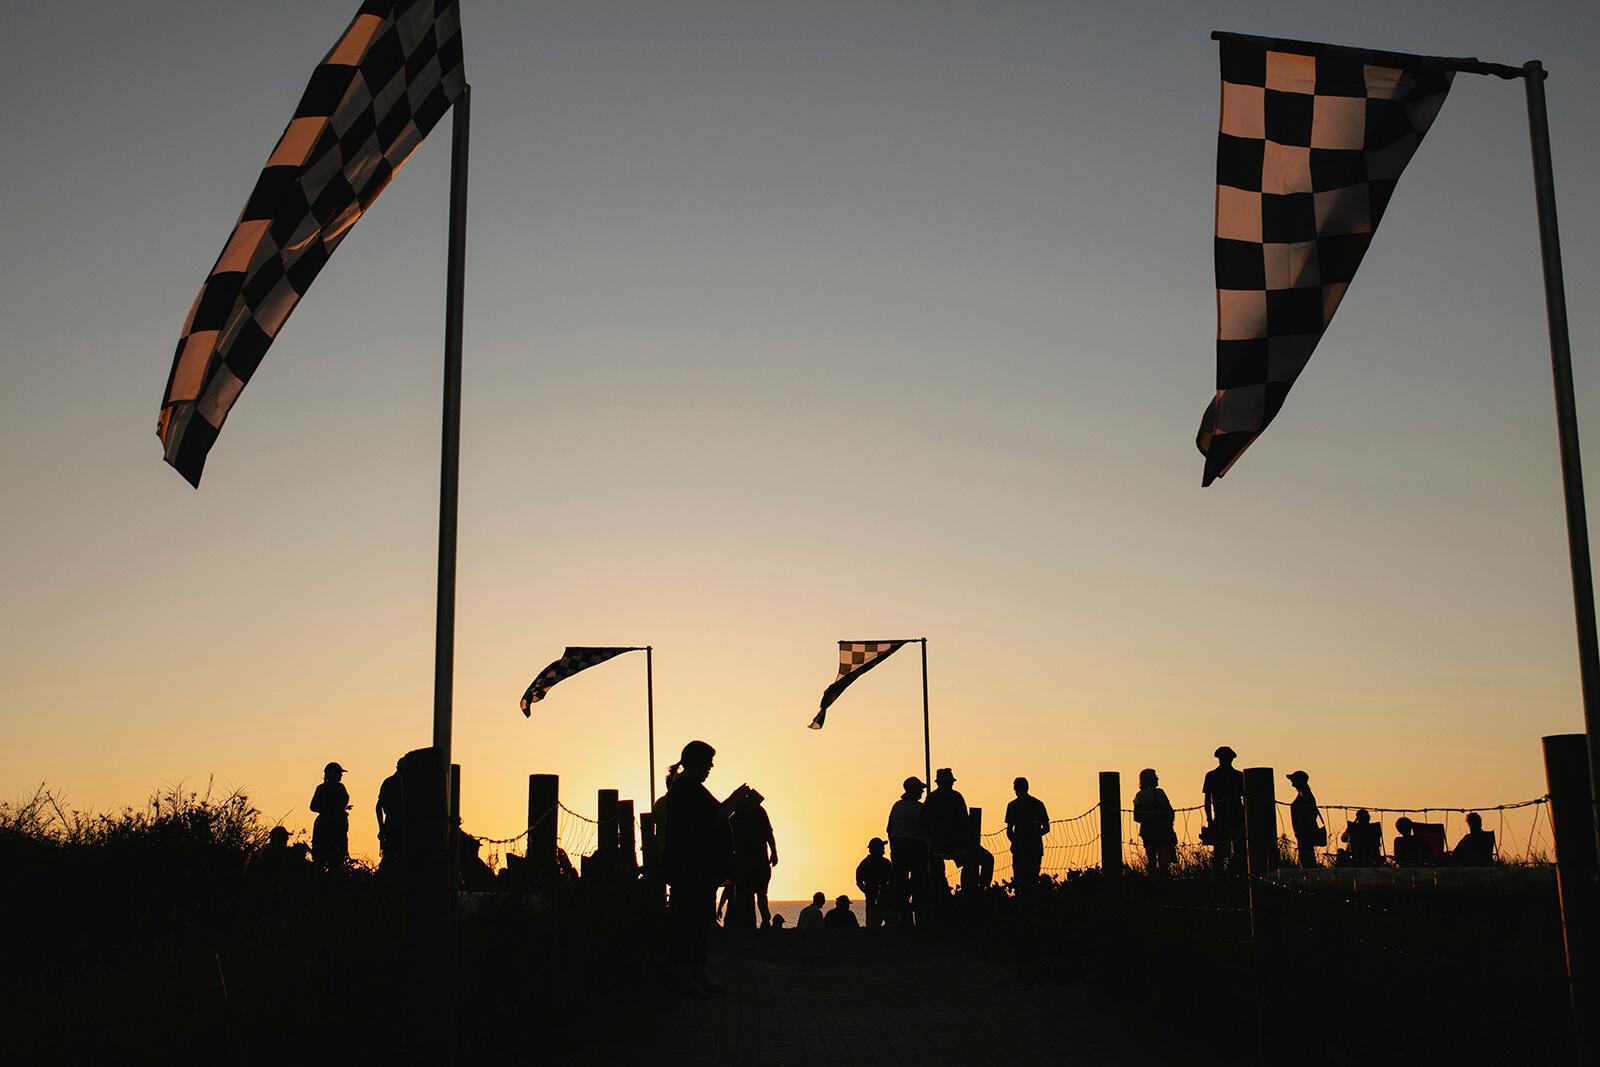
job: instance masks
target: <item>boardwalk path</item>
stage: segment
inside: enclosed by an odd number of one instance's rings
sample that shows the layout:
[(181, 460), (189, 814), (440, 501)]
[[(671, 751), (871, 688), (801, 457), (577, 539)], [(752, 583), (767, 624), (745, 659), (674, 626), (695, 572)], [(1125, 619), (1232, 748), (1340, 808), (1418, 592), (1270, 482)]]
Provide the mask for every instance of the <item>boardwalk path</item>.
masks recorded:
[(832, 1064), (911, 1065), (1004, 1063), (1008, 1065), (1188, 1062), (1184, 1049), (1165, 1049), (1129, 1008), (1088, 979), (1032, 983), (974, 949), (918, 938), (913, 931), (828, 931), (812, 933), (787, 932), (725, 939), (713, 945), (712, 971), (731, 991), (711, 1000), (688, 999), (653, 989), (623, 1026), (599, 1038), (585, 1051), (588, 1062), (647, 1063), (669, 1067), (681, 1064)]

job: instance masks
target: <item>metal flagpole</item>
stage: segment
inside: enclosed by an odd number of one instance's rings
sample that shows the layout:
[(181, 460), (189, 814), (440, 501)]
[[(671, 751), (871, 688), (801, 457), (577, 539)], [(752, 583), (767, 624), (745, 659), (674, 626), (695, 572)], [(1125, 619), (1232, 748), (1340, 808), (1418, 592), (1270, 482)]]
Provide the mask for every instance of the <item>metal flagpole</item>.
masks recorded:
[(656, 801), (656, 782), (653, 713), (653, 646), (645, 646), (647, 669), (647, 712), (649, 755), (649, 772), (651, 808), (653, 814)]
[(926, 789), (932, 789), (931, 754), (931, 747), (929, 737), (929, 718), (927, 664), (927, 638), (917, 639), (921, 647), (921, 663), (923, 702), (924, 737), (925, 759), (925, 777), (924, 784)]
[[(1536, 59), (1524, 65), (1534, 179), (1566, 515), (1577, 630), (1593, 825), (1600, 830), (1600, 697), (1600, 643), (1597, 639), (1595, 608), (1564, 285), (1554, 189), (1549, 132), (1543, 83), (1547, 73)], [(1595, 1055), (1596, 1036), (1593, 1012), (1596, 995), (1590, 948), (1574, 942), (1574, 932), (1593, 924), (1595, 891), (1592, 886), (1578, 899), (1560, 894), (1571, 1003), (1580, 1055)]]
[(453, 105), (453, 112), (445, 328), (436, 624), (433, 747), (438, 751), (442, 773), (446, 834), (443, 856), (453, 857), (449, 799), (452, 754), (453, 678), (460, 416), (464, 283), (471, 86), (463, 86)]
[[(1591, 782), (1597, 784), (1596, 770), (1600, 768), (1600, 642), (1597, 638), (1595, 607), (1563, 275), (1555, 199), (1548, 124), (1543, 83), (1547, 73), (1537, 59), (1524, 65), (1537, 212), (1540, 239), (1571, 568), (1577, 628), (1582, 692)], [(1600, 816), (1600, 788), (1590, 799)]]

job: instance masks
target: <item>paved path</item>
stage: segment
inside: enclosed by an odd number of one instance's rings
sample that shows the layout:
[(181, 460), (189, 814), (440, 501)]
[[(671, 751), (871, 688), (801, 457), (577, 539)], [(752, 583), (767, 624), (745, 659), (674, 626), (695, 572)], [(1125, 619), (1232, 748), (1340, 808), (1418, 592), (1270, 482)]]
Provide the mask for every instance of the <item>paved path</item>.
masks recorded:
[(1007, 1065), (1183, 1062), (1182, 1050), (1165, 1049), (1133, 1019), (1128, 1008), (1088, 981), (1030, 983), (970, 949), (932, 943), (910, 931), (840, 931), (788, 932), (714, 942), (711, 973), (729, 987), (729, 994), (701, 1001), (653, 990), (617, 1031), (601, 1036), (586, 1052), (590, 1062), (635, 1062), (671, 1067), (682, 1064), (819, 1064), (915, 1065), (1003, 1063)]

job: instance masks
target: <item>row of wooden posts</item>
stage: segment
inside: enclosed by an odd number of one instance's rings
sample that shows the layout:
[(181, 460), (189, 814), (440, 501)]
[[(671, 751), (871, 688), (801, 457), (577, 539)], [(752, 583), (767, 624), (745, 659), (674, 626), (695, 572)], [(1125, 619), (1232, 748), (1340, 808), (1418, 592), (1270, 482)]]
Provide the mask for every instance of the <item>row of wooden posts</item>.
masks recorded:
[[(1595, 869), (1595, 850), (1589, 804), (1584, 801), (1589, 777), (1583, 735), (1562, 735), (1544, 739), (1553, 832), (1563, 877), (1562, 892), (1569, 897), (1579, 894), (1573, 873)], [(646, 869), (652, 868), (654, 827), (652, 812), (636, 813), (633, 799), (621, 799), (616, 788), (597, 791), (595, 856), (608, 871), (618, 864), (634, 867), (641, 858)], [(1244, 852), (1250, 874), (1264, 874), (1275, 865), (1278, 839), (1276, 773), (1272, 767), (1244, 768), (1246, 838)], [(528, 856), (547, 863), (558, 850), (559, 775), (531, 774), (528, 792)], [(1103, 771), (1099, 772), (1100, 870), (1113, 878), (1123, 871), (1122, 794), (1120, 771)], [(982, 836), (983, 808), (969, 808), (969, 838), (976, 843)]]

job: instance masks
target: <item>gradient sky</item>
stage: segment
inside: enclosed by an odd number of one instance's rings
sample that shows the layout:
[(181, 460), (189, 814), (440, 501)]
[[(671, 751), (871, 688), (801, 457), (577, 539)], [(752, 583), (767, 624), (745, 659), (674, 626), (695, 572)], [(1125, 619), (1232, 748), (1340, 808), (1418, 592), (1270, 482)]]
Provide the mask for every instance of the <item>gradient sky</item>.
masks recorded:
[[(1582, 727), (1522, 85), (1463, 75), (1406, 175), (1355, 285), (1276, 424), (1223, 482), (1202, 492), (1193, 435), (1213, 387), (1212, 199), (1218, 88), (1213, 28), (1546, 66), (1580, 406), (1600, 508), (1600, 376), (1595, 371), (1600, 13), (1580, 3), (1120, 3), (1096, 12), (1060, 3), (462, 3), (474, 115), (462, 459), (456, 742), (468, 829), (497, 838), (521, 829), (528, 772), (558, 771), (568, 805), (592, 813), (596, 787), (647, 797), (642, 657), (627, 656), (563, 684), (525, 721), (516, 699), (564, 644), (655, 644), (659, 768), (694, 736), (719, 747), (714, 792), (748, 781), (767, 793), (782, 856), (774, 897), (840, 892), (906, 775), (922, 772), (917, 657), (908, 649), (850, 689), (819, 734), (803, 729), (836, 666), (836, 639), (929, 636), (934, 756), (994, 826), (1019, 772), (1060, 817), (1094, 803), (1096, 770), (1158, 767), (1175, 804), (1195, 803), (1212, 748), (1231, 743), (1245, 764), (1307, 769), (1325, 803), (1484, 805), (1543, 793), (1539, 736)], [(431, 138), (335, 255), (233, 412), (197, 493), (161, 461), (154, 420), (181, 322), (314, 66), (356, 3), (9, 3), (0, 8), (7, 187), (1, 210), (3, 594), (12, 621), (0, 646), (0, 798), (17, 799), (45, 780), (81, 807), (120, 806), (170, 782), (246, 787), (269, 817), (299, 827), (325, 761), (349, 767), (355, 851), (375, 853), (371, 798), (398, 754), (429, 739), (448, 136)]]

